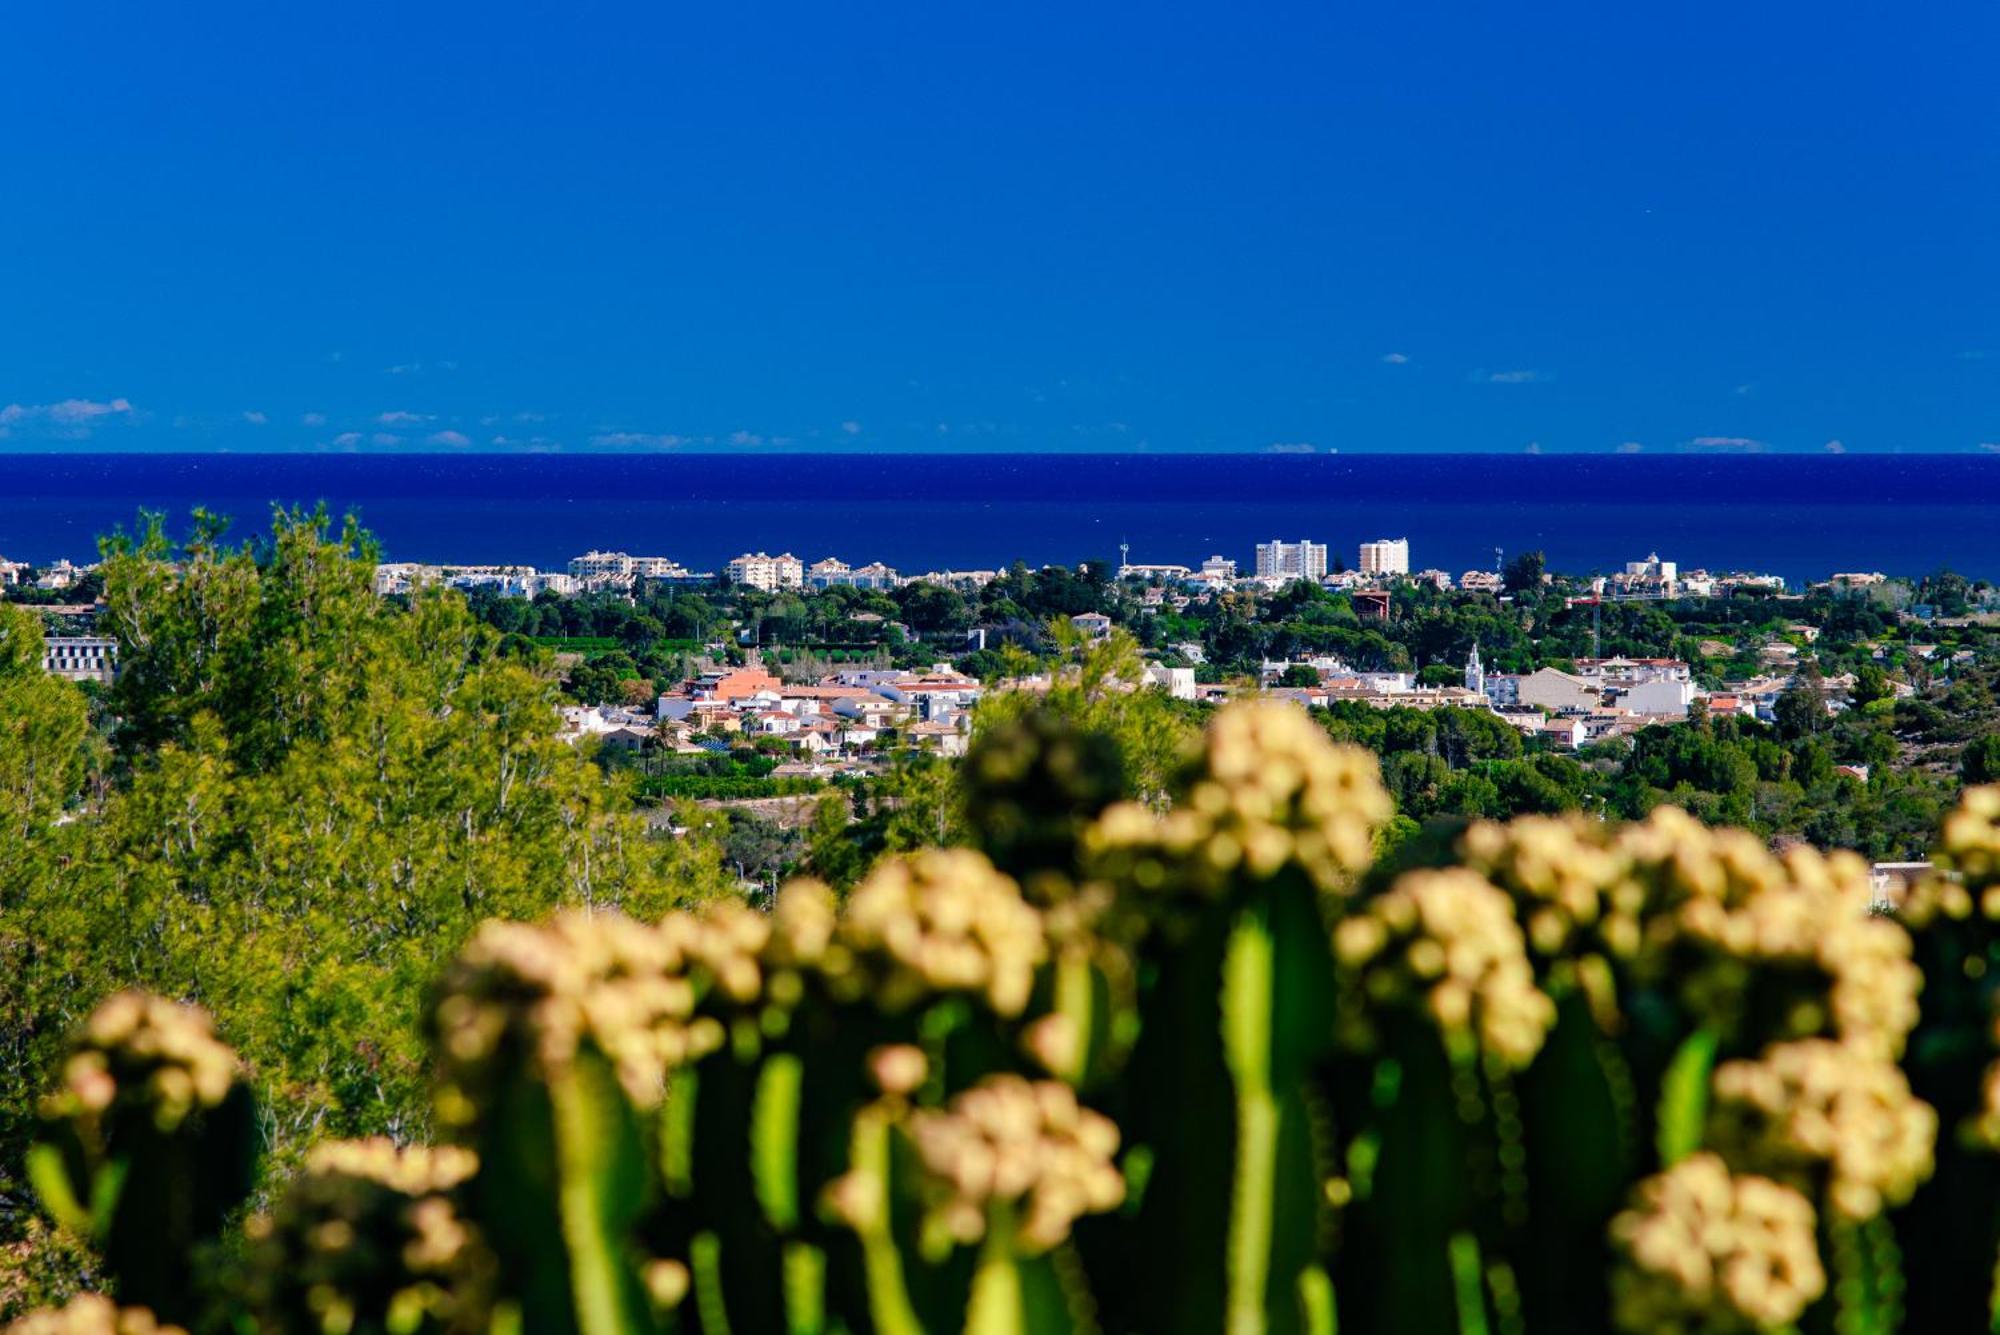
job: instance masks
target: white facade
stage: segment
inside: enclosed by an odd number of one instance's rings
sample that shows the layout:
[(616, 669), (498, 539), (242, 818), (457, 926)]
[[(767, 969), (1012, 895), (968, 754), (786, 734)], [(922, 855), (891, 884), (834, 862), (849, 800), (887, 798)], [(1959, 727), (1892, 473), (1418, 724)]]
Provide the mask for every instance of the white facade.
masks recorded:
[(1648, 715), (1685, 716), (1695, 695), (1695, 686), (1687, 679), (1663, 675), (1638, 682), (1626, 688), (1618, 703), (1631, 713)]
[(1321, 579), (1327, 572), (1327, 545), (1306, 540), (1287, 542), (1274, 540), (1256, 545), (1256, 574), (1261, 578), (1298, 579)]
[(1238, 574), (1237, 561), (1218, 554), (1205, 559), (1200, 568), (1200, 573), (1203, 578), (1209, 580), (1234, 580)]
[(788, 553), (777, 556), (759, 552), (742, 555), (728, 562), (724, 569), (730, 582), (767, 591), (800, 587), (804, 584), (805, 568), (801, 561)]
[(1554, 711), (1586, 711), (1598, 708), (1602, 700), (1602, 687), (1581, 677), (1545, 667), (1533, 673), (1520, 677), (1513, 695), (1520, 704), (1537, 706)]
[(1357, 568), (1364, 574), (1392, 575), (1410, 573), (1409, 544), (1407, 538), (1391, 539), (1384, 538), (1360, 544)]
[(1156, 663), (1147, 663), (1143, 673), (1143, 680), (1145, 684), (1162, 688), (1174, 699), (1191, 701), (1196, 698), (1195, 670), (1190, 667), (1169, 667)]
[(694, 574), (671, 558), (656, 556), (635, 556), (622, 552), (593, 551), (569, 560), (568, 576), (580, 581), (598, 583), (629, 580), (635, 578), (660, 579), (689, 579)]
[(74, 681), (91, 680), (109, 682), (115, 673), (117, 641), (100, 637), (46, 637), (44, 643), (44, 667), (47, 672)]
[(806, 570), (804, 580), (805, 586), (817, 589), (845, 586), (872, 589), (893, 589), (902, 582), (896, 571), (882, 563), (876, 562), (856, 568), (836, 558), (828, 557), (814, 564)]
[(1625, 573), (1628, 581), (1639, 581), (1663, 584), (1674, 584), (1678, 575), (1677, 562), (1663, 561), (1655, 551), (1642, 561), (1626, 562)]

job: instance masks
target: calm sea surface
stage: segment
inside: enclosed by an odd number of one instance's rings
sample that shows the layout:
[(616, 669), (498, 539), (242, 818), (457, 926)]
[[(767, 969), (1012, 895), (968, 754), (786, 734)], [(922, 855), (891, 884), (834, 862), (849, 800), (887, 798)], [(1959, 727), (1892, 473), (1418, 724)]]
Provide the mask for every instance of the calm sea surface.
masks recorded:
[(560, 565), (590, 547), (663, 555), (706, 570), (747, 549), (889, 563), (905, 571), (1112, 558), (1129, 541), (1132, 561), (1194, 563), (1215, 552), (1249, 564), (1255, 542), (1276, 537), (1325, 541), (1351, 564), (1362, 539), (1408, 536), (1414, 564), (1458, 571), (1493, 566), (1495, 550), (1544, 549), (1556, 569), (1610, 569), (1654, 551), (1686, 567), (1768, 570), (1798, 581), (1845, 569), (1919, 574), (1941, 566), (2000, 580), (2000, 456), (1047, 456), (722, 456), (0, 455), (0, 556), (38, 562), (93, 557), (96, 537), (148, 507), (179, 516), (198, 504), (235, 517), (239, 535), (263, 527), (271, 504), (325, 502), (336, 512), (352, 509), (380, 537), (389, 559)]

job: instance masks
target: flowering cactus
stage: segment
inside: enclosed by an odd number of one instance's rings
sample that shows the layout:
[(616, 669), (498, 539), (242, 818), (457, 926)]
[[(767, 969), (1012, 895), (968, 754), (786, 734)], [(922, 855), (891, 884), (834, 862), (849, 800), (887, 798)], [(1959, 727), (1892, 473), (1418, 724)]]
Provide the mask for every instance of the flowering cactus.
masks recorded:
[(768, 914), (733, 902), (642, 924), (609, 913), (486, 925), (446, 970), (431, 1012), (441, 1146), (323, 1145), (250, 1227), (241, 1280), (196, 1292), (208, 1246), (246, 1195), (253, 1142), (246, 1077), (200, 1013), (149, 997), (114, 997), (80, 1033), (46, 1109), (32, 1174), (55, 1214), (101, 1248), (114, 1295), (31, 1318), (26, 1331), (155, 1331), (154, 1319), (280, 1331), (833, 1332), (1257, 1332), (1959, 1330), (1991, 1325), (2000, 1208), (2000, 789), (1974, 789), (1945, 825), (1939, 867), (1894, 918), (1871, 912), (1865, 867), (1851, 855), (1772, 850), (1667, 808), (1622, 828), (1571, 817), (1476, 823), (1370, 869), (1389, 803), (1365, 754), (1333, 746), (1300, 711), (1260, 703), (1223, 710), (1163, 810), (1112, 800), (1108, 752), (1039, 721), (994, 729), (971, 765), (969, 826), (993, 846), (894, 857), (869, 872), (844, 903), (811, 881), (784, 887)]

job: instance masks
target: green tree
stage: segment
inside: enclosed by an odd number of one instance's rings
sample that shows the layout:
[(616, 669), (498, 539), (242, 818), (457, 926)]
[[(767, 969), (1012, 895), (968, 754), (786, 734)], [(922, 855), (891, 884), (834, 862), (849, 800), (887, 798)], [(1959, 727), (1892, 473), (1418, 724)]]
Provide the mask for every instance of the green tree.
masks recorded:
[(1511, 593), (1531, 592), (1540, 588), (1546, 568), (1546, 556), (1541, 550), (1535, 550), (1517, 554), (1505, 563), (1502, 579), (1505, 589)]

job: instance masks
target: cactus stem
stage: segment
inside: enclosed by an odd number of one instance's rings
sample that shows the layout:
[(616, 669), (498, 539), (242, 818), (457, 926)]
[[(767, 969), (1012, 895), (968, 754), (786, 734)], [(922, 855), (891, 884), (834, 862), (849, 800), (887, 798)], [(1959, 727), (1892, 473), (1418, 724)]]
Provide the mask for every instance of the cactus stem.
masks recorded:
[(1269, 1056), (1271, 1045), (1274, 968), (1274, 950), (1267, 917), (1257, 909), (1247, 909), (1232, 928), (1224, 960), (1222, 1005), (1225, 1053), (1235, 1086), (1237, 1113), (1237, 1163), (1229, 1233), (1226, 1329), (1233, 1335), (1261, 1335), (1265, 1328), (1279, 1123), (1277, 1102), (1270, 1087)]
[(1449, 1258), (1457, 1310), (1459, 1335), (1488, 1335), (1489, 1327), (1486, 1316), (1480, 1248), (1477, 1238), (1468, 1231), (1452, 1235), (1449, 1244)]

